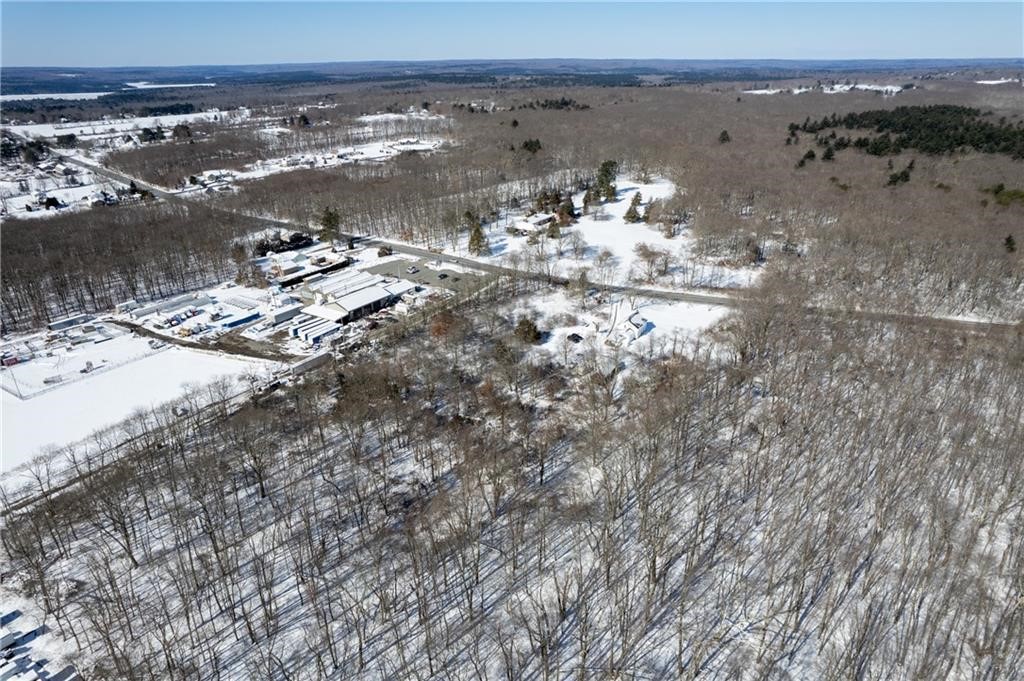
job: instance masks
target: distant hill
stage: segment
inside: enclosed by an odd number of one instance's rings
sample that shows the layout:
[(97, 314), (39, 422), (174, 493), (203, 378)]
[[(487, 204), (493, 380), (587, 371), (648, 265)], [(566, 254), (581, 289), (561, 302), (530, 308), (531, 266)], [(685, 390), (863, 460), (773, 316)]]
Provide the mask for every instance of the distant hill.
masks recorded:
[(114, 92), (133, 82), (158, 84), (215, 82), (220, 85), (274, 83), (358, 82), (364, 80), (426, 80), (446, 82), (497, 82), (510, 77), (527, 77), (535, 82), (560, 84), (631, 85), (653, 78), (666, 82), (701, 82), (786, 79), (814, 74), (871, 72), (876, 73), (898, 72), (903, 73), (976, 69), (997, 69), (1018, 70), (1024, 68), (1024, 59), (805, 60), (744, 60), (535, 59), (531, 60), (467, 60), (342, 62), (305, 64), (209, 65), (166, 67), (77, 68), (73, 67), (22, 67), (0, 68), (0, 95), (47, 93)]

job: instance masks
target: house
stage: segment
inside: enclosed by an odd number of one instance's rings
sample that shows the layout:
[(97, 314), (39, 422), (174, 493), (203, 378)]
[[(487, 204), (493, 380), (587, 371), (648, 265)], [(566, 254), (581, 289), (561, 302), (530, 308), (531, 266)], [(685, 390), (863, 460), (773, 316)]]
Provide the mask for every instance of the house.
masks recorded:
[(523, 235), (527, 235), (544, 231), (553, 223), (557, 220), (557, 215), (546, 213), (538, 213), (516, 221), (511, 229)]
[(640, 312), (633, 312), (623, 325), (625, 330), (633, 339), (637, 339), (644, 335), (649, 329), (652, 324), (638, 313)]

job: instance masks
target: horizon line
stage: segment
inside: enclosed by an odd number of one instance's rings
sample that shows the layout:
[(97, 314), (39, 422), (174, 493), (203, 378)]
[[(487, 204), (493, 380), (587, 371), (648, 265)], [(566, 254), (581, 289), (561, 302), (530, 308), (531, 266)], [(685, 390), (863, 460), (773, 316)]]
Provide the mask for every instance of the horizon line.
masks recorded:
[(677, 58), (655, 57), (528, 57), (477, 58), (457, 57), (452, 58), (438, 57), (418, 59), (411, 58), (310, 61), (202, 63), (165, 64), (161, 65), (131, 64), (80, 66), (61, 64), (18, 65), (10, 66), (0, 63), (0, 70), (11, 69), (65, 69), (88, 70), (119, 69), (169, 69), (173, 68), (317, 66), (340, 64), (358, 65), (362, 64), (373, 65), (450, 63), (454, 64), (483, 62), (490, 63), (540, 62), (620, 62), (624, 61), (678, 63), (708, 62), (719, 63), (751, 62), (808, 63), (857, 63), (864, 62), (877, 63), (900, 62), (1009, 62), (1024, 66), (1024, 57), (977, 56), (973, 57), (916, 57), (818, 57), (796, 58), (770, 57), (719, 57), (711, 58), (681, 57)]

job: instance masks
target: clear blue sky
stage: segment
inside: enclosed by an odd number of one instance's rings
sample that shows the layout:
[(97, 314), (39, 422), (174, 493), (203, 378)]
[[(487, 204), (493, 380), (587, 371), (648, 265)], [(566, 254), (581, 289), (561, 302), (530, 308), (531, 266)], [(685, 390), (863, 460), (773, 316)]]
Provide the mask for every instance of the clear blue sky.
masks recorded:
[(792, 59), (972, 58), (1024, 56), (1024, 2), (937, 2), (633, 3), (485, 3), (129, 2), (10, 2), (0, 1), (2, 28), (2, 66), (139, 66), (388, 60), (539, 58), (549, 57), (709, 59), (769, 58)]

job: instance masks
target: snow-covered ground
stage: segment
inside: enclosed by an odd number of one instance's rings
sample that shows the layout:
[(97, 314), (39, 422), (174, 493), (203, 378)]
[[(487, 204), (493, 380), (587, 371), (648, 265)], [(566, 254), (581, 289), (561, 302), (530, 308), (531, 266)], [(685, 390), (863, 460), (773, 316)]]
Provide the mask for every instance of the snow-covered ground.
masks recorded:
[(213, 87), (217, 84), (212, 82), (198, 83), (173, 83), (169, 84), (153, 83), (147, 81), (125, 82), (126, 87), (120, 90), (97, 92), (46, 93), (12, 94), (0, 95), (0, 102), (28, 101), (44, 99), (67, 100), (94, 100), (104, 96), (126, 91), (152, 89), (186, 88), (203, 87)]
[(359, 116), (356, 120), (362, 123), (370, 124), (381, 123), (389, 123), (405, 121), (415, 121), (440, 120), (444, 119), (444, 115), (432, 113), (428, 110), (422, 109), (417, 110), (410, 107), (410, 110), (404, 113), (378, 113)]
[(522, 299), (515, 303), (511, 314), (517, 319), (527, 317), (534, 321), (543, 335), (541, 342), (532, 348), (533, 353), (546, 354), (557, 363), (574, 364), (588, 354), (616, 358), (626, 362), (627, 368), (638, 360), (683, 353), (692, 355), (708, 343), (705, 338), (706, 332), (730, 312), (726, 307), (680, 302), (653, 301), (616, 295), (599, 302), (592, 295), (584, 299), (561, 289)]
[[(429, 152), (439, 150), (443, 143), (440, 139), (407, 138), (393, 142), (379, 141), (345, 147), (326, 153), (296, 155), (256, 162), (247, 166), (240, 171), (218, 170), (207, 170), (204, 174), (214, 173), (225, 175), (236, 181), (253, 180), (284, 172), (306, 168), (328, 168), (336, 166), (362, 162), (382, 162), (406, 152)], [(265, 129), (258, 132), (265, 134), (282, 134), (279, 129)]]
[[(50, 681), (78, 681), (82, 678), (77, 675), (71, 663), (75, 650), (73, 643), (61, 638), (38, 610), (32, 600), (12, 591), (5, 591), (0, 609), (0, 638), (13, 637), (13, 643), (0, 658), (0, 679), (7, 681), (34, 681), (41, 678)], [(61, 580), (61, 589), (69, 584)]]
[[(102, 343), (77, 346), (72, 350), (56, 349), (53, 357), (41, 357), (2, 370), (2, 455), (0, 459), (0, 472), (6, 473), (26, 463), (49, 446), (60, 446), (80, 441), (95, 431), (118, 423), (140, 409), (149, 409), (181, 397), (186, 386), (202, 386), (222, 377), (239, 377), (252, 372), (265, 375), (279, 367), (275, 363), (177, 347), (151, 348), (146, 340), (125, 334)], [(57, 375), (65, 376), (64, 382), (53, 387), (42, 380)], [(86, 375), (78, 372), (91, 360), (95, 369)], [(16, 386), (21, 386), (22, 394), (36, 392), (27, 399), (19, 399)], [(240, 392), (244, 387), (240, 384), (234, 392)]]
[(112, 92), (79, 92), (75, 93), (46, 93), (16, 94), (0, 95), (0, 102), (28, 101), (42, 99), (67, 100), (94, 100), (106, 95), (113, 94)]
[(742, 94), (759, 95), (773, 95), (782, 93), (795, 95), (814, 91), (818, 91), (828, 94), (839, 94), (854, 91), (867, 91), (878, 92), (886, 96), (893, 96), (903, 91), (903, 86), (897, 85), (863, 84), (855, 84), (846, 83), (842, 84), (833, 84), (825, 86), (804, 86), (792, 88), (759, 88), (742, 90)]
[(250, 109), (240, 108), (228, 111), (214, 109), (186, 114), (140, 117), (114, 118), (93, 121), (58, 123), (30, 123), (8, 126), (11, 131), (22, 136), (36, 138), (48, 138), (72, 133), (81, 139), (97, 139), (159, 126), (170, 128), (178, 124), (205, 121), (238, 122), (249, 119)]
[[(582, 267), (589, 268), (588, 277), (593, 283), (613, 285), (641, 283), (650, 288), (671, 289), (703, 287), (708, 288), (731, 288), (753, 286), (761, 270), (755, 266), (736, 267), (694, 256), (695, 240), (686, 228), (670, 239), (655, 225), (627, 222), (624, 217), (636, 192), (641, 194), (640, 213), (644, 213), (651, 201), (669, 199), (676, 191), (675, 185), (667, 179), (657, 178), (648, 183), (640, 183), (620, 175), (616, 183), (618, 190), (616, 200), (594, 206), (573, 225), (562, 229), (562, 239), (547, 238), (542, 232), (531, 244), (531, 237), (508, 234), (507, 229), (523, 226), (524, 215), (510, 214), (485, 227), (491, 253), (475, 259), (494, 264), (537, 270), (559, 276), (571, 276)], [(666, 273), (649, 278), (646, 265), (636, 250), (641, 245), (669, 254), (671, 262)], [(456, 246), (446, 248), (445, 252), (469, 257), (467, 234), (463, 234)], [(578, 213), (582, 206), (584, 191), (572, 196)], [(573, 248), (574, 233), (584, 241), (584, 249)]]
[(179, 88), (213, 87), (217, 84), (213, 82), (193, 83), (152, 83), (148, 81), (138, 81), (136, 82), (126, 82), (127, 89), (154, 89)]
[[(30, 218), (51, 216), (66, 211), (90, 207), (94, 201), (119, 202), (118, 190), (126, 190), (127, 186), (96, 175), (88, 170), (62, 163), (47, 162), (35, 165), (22, 162), (8, 161), (0, 171), (0, 215)], [(58, 200), (62, 205), (58, 208), (45, 209), (45, 201), (50, 198)]]
[(975, 81), (976, 84), (989, 85), (1000, 85), (1010, 83), (1018, 83), (1021, 81), (1019, 79), (1009, 78), (1001, 78), (1003, 79), (987, 80), (979, 80)]

